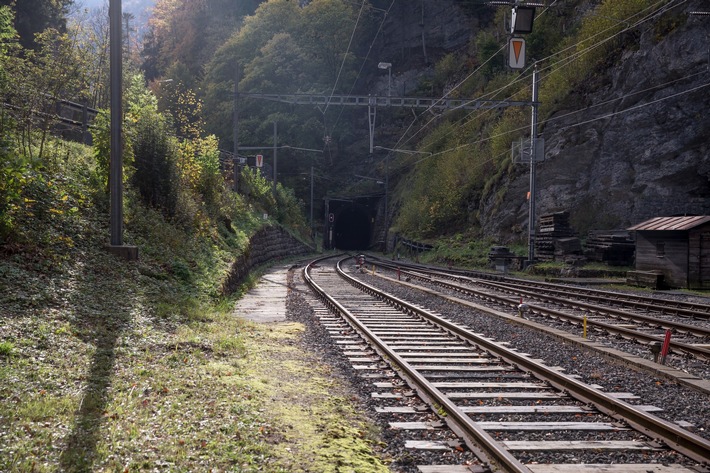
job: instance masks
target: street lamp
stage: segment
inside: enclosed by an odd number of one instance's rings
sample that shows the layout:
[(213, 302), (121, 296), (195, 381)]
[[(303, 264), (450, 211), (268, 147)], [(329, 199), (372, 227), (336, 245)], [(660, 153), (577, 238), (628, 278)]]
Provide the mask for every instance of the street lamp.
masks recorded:
[(378, 68), (384, 70), (388, 70), (388, 97), (392, 96), (391, 95), (391, 72), (392, 64), (388, 62), (381, 62), (379, 63), (378, 64)]
[(520, 5), (513, 8), (511, 22), (511, 34), (526, 34), (532, 32), (535, 13), (535, 7), (531, 6), (520, 6)]

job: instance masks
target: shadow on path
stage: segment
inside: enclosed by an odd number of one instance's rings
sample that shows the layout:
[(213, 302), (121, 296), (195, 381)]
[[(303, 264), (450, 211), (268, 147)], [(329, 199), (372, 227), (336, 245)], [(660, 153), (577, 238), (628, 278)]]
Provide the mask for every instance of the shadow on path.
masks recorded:
[[(105, 411), (110, 400), (109, 389), (112, 382), (116, 357), (115, 352), (117, 341), (131, 320), (130, 307), (133, 296), (126, 293), (122, 281), (124, 277), (119, 270), (106, 275), (106, 267), (99, 268), (86, 268), (86, 280), (102, 281), (93, 285), (89, 284), (81, 285), (77, 290), (75, 300), (77, 318), (74, 325), (84, 342), (93, 344), (96, 349), (89, 368), (82, 400), (76, 413), (73, 427), (65, 442), (66, 446), (60, 457), (61, 470), (67, 472), (91, 472), (97, 454), (96, 449), (101, 434)], [(80, 299), (86, 294), (96, 290), (98, 284), (106, 294), (106, 304), (101, 307), (85, 307)], [(95, 295), (90, 301), (97, 301)]]

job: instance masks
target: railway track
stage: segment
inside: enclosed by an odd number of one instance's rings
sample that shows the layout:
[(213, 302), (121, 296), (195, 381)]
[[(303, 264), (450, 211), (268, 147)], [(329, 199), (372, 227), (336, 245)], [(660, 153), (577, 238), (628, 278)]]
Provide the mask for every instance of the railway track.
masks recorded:
[(482, 273), (465, 274), (419, 265), (397, 264), (369, 256), (367, 264), (373, 264), (413, 279), (417, 279), (471, 297), (510, 307), (518, 308), (524, 298), (524, 310), (531, 316), (565, 321), (576, 326), (588, 326), (590, 330), (603, 331), (648, 345), (662, 345), (669, 330), (673, 337), (671, 348), (673, 352), (694, 357), (705, 362), (710, 361), (710, 344), (709, 307), (701, 304), (622, 294), (616, 292), (500, 277), (492, 280), (491, 274), (482, 279)]
[(391, 261), (368, 254), (368, 261), (392, 268), (407, 268), (446, 278), (453, 278), (464, 276), (470, 279), (497, 281), (514, 287), (529, 288), (539, 291), (548, 289), (552, 292), (561, 291), (568, 296), (572, 295), (580, 299), (618, 305), (628, 308), (634, 308), (658, 311), (662, 313), (704, 320), (710, 319), (710, 304), (660, 298), (627, 293), (601, 290), (589, 288), (515, 278), (481, 271), (454, 269), (444, 269), (440, 267), (420, 264), (399, 262), (395, 264)]
[[(445, 423), (477, 457), (478, 461), (470, 465), (420, 465), (418, 472), (501, 471), (546, 473), (574, 471), (635, 472), (677, 472), (706, 471), (710, 460), (710, 441), (652, 414), (655, 407), (632, 404), (634, 396), (628, 393), (608, 393), (563, 374), (559, 370), (509, 349), (502, 344), (408, 302), (385, 294), (353, 277), (354, 265), (323, 261), (309, 264), (304, 271), (304, 279), (330, 311), (320, 313), (322, 321), (356, 368), (373, 381), (373, 388), (386, 390), (377, 393), (383, 404), (381, 412), (395, 417), (410, 416), (410, 420), (392, 422), (390, 427), (410, 430), (413, 437)], [(403, 381), (423, 404), (403, 394)], [(429, 442), (431, 448), (454, 449), (451, 443), (436, 445)], [(436, 416), (441, 423), (420, 420)], [(403, 399), (406, 405), (397, 406), (390, 403)], [(413, 449), (419, 445), (412, 439)]]

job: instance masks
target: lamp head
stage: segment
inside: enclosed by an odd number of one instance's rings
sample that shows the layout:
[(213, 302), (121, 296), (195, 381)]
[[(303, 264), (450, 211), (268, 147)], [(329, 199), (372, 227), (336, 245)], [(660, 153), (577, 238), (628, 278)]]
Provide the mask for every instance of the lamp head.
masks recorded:
[(532, 32), (535, 13), (535, 7), (519, 5), (513, 8), (511, 22), (511, 34), (526, 34)]

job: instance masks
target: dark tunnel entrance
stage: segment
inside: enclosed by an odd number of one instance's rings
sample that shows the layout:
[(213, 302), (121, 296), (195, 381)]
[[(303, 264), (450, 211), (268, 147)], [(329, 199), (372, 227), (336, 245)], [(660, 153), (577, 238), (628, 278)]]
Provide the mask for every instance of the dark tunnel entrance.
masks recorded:
[(343, 250), (363, 250), (368, 248), (370, 244), (371, 234), (371, 220), (369, 215), (364, 209), (353, 206), (348, 206), (341, 211), (337, 216), (333, 230), (333, 242), (336, 249)]

